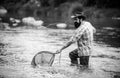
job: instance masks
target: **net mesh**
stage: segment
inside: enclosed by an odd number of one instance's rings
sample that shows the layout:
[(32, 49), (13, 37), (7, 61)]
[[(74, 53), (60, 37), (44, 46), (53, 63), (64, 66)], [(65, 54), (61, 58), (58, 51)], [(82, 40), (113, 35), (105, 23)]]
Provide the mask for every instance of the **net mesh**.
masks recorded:
[(31, 63), (33, 67), (34, 65), (34, 67), (39, 65), (42, 66), (52, 66), (55, 56), (55, 53), (54, 53), (47, 51), (40, 51), (42, 52), (38, 52), (33, 58)]

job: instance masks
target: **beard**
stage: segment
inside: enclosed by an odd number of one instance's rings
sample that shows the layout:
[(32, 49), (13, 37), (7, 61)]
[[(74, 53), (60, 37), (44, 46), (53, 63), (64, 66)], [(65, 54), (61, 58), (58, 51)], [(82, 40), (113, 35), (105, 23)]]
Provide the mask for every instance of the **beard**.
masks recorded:
[(79, 22), (74, 22), (75, 29), (76, 28), (78, 28), (80, 26), (81, 22), (77, 23)]

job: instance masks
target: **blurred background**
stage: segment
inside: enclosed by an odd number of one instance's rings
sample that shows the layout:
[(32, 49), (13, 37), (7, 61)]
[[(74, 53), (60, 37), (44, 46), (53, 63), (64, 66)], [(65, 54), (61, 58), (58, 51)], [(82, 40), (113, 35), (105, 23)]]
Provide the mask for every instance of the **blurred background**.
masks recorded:
[[(118, 22), (116, 21), (120, 15), (120, 8), (118, 0), (1, 0), (0, 3), (0, 8), (3, 8), (7, 10), (7, 14), (3, 17), (12, 17), (22, 19), (20, 18), (27, 17), (34, 17), (36, 19), (40, 19), (44, 21), (46, 26), (51, 23), (62, 22), (66, 22), (64, 23), (70, 24), (72, 22), (71, 17), (70, 19), (71, 14), (71, 10), (72, 10), (74, 6), (83, 6), (84, 10), (85, 13), (89, 21), (96, 25), (99, 21), (99, 25), (106, 26), (109, 24), (105, 25), (102, 23), (100, 22), (108, 23), (108, 21), (110, 25), (112, 24), (116, 24), (113, 26), (117, 26), (118, 24)], [(106, 20), (106, 18), (108, 19), (110, 20)], [(113, 17), (114, 19), (114, 20), (112, 19)], [(70, 27), (72, 25), (68, 26)], [(114, 22), (111, 22), (112, 21)]]

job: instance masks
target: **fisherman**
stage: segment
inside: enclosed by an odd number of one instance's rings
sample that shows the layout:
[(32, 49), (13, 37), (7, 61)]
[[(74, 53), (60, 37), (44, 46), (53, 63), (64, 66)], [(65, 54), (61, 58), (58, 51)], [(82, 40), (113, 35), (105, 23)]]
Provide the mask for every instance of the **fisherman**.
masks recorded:
[[(76, 42), (78, 47), (79, 48), (77, 48), (69, 53), (69, 56), (71, 60), (71, 66), (75, 66), (78, 65), (84, 67), (89, 67), (89, 59), (92, 51), (93, 43), (93, 34), (94, 34), (96, 30), (92, 25), (90, 22), (86, 21), (86, 17), (83, 12), (78, 12), (76, 13), (72, 16), (71, 17), (74, 21), (74, 25), (76, 29), (73, 35), (65, 45), (63, 46), (58, 50), (57, 49), (57, 53), (60, 53), (65, 49), (72, 44)], [(81, 64), (78, 64), (79, 63)]]

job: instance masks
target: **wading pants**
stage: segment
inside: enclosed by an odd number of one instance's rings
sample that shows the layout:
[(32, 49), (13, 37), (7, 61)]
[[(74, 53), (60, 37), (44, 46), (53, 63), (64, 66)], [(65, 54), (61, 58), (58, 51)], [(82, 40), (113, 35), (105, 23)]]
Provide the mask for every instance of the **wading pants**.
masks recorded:
[(89, 56), (78, 56), (78, 50), (76, 49), (74, 50), (73, 51), (69, 53), (69, 56), (71, 60), (71, 64), (78, 64), (77, 58), (81, 58), (79, 59), (80, 65), (87, 66), (89, 65)]

